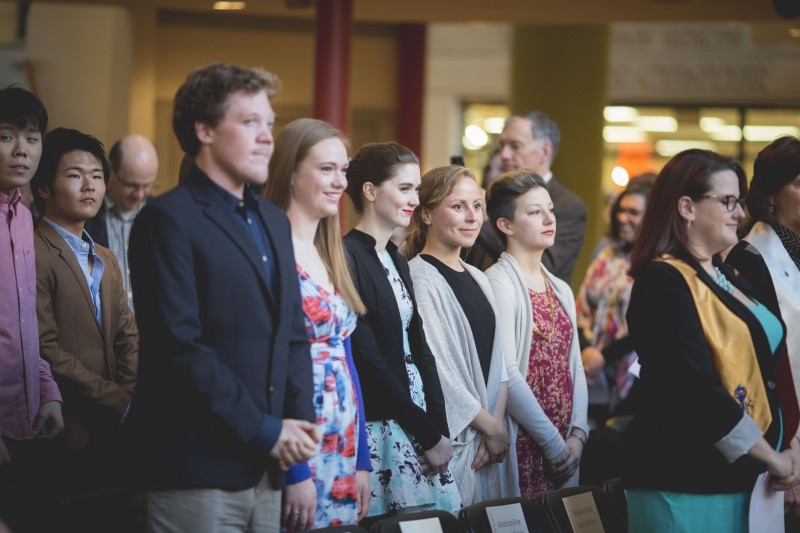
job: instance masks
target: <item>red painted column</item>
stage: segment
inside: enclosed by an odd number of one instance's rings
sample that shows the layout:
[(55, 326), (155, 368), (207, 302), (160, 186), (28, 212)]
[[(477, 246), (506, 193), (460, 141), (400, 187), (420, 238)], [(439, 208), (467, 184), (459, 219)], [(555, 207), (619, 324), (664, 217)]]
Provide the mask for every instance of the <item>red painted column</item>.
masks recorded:
[(398, 27), (397, 93), (396, 102), (396, 138), (397, 142), (407, 147), (419, 155), (422, 147), (422, 128), (425, 73), (426, 43), (426, 26), (422, 24), (403, 24)]
[(348, 132), (350, 119), (349, 101), (350, 47), (352, 32), (352, 0), (316, 0), (316, 46), (315, 69), (314, 116), (319, 119), (327, 121), (344, 132)]

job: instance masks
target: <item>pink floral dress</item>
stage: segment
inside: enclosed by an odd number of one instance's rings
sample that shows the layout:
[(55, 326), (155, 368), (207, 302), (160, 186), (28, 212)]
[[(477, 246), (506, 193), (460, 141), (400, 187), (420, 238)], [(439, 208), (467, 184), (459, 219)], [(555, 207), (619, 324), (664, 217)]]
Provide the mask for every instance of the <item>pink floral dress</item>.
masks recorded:
[[(537, 292), (529, 290), (535, 326), (545, 337), (554, 331), (548, 340), (533, 331), (528, 369), (526, 380), (542, 408), (563, 438), (566, 438), (571, 423), (573, 400), (573, 385), (569, 365), (568, 356), (573, 334), (573, 327), (566, 313), (549, 285), (546, 292)], [(527, 432), (520, 426), (516, 444), (519, 472), (519, 480), (521, 495), (527, 499), (532, 500), (555, 488), (553, 484), (547, 477), (545, 471), (546, 466), (541, 448)], [(554, 303), (555, 321), (551, 319), (550, 301)]]
[(356, 326), (356, 315), (338, 294), (331, 294), (314, 282), (302, 268), (297, 265), (304, 314), (311, 349), (314, 383), (314, 405), (316, 413), (316, 424), (322, 438), (315, 455), (309, 462), (317, 492), (317, 508), (314, 527), (324, 527), (342, 525), (352, 525), (357, 523), (356, 467), (356, 449), (358, 441), (358, 401), (353, 379), (348, 366), (344, 342)]

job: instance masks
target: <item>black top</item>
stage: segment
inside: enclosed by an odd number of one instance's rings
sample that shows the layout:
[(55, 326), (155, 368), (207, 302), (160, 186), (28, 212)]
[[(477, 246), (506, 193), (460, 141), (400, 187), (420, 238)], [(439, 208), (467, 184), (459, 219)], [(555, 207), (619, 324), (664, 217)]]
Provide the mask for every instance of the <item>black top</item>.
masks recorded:
[(781, 316), (777, 295), (769, 270), (762, 256), (754, 250), (752, 245), (745, 240), (741, 240), (733, 248), (726, 257), (726, 263), (736, 269), (748, 282), (755, 290), (760, 301), (776, 316)]
[(436, 268), (445, 279), (453, 291), (469, 323), (485, 382), (488, 381), (496, 323), (496, 317), (486, 296), (471, 274), (466, 271), (460, 272), (451, 268), (432, 256), (425, 254), (420, 254), (421, 258)]
[(412, 401), (405, 361), (402, 322), (394, 291), (376, 251), (374, 238), (354, 228), (344, 239), (352, 277), (367, 310), (366, 314), (358, 317), (358, 323), (351, 337), (353, 357), (360, 379), (367, 421), (395, 420), (419, 442), (424, 450), (432, 449), (443, 436), (449, 436), (444, 399), (434, 357), (426, 342), (421, 319), (418, 312), (408, 265), (390, 241), (386, 247), (412, 300), (414, 311), (408, 329), (408, 338), (412, 356), (422, 378), (427, 410), (421, 409)]
[[(730, 464), (714, 445), (735, 428), (743, 416), (741, 406), (722, 385), (714, 366), (711, 352), (704, 333), (693, 295), (680, 272), (666, 263), (654, 262), (644, 268), (635, 281), (626, 317), (631, 337), (642, 365), (638, 399), (633, 419), (625, 433), (627, 449), (623, 481), (627, 487), (638, 487), (689, 493), (729, 493), (750, 491), (757, 476), (767, 468), (745, 454)], [(780, 369), (788, 362), (784, 340), (774, 356), (759, 321), (745, 305), (717, 285), (699, 265), (693, 264), (700, 280), (711, 288), (716, 296), (747, 325), (752, 337), (772, 416), (772, 423), (763, 437), (774, 447), (786, 446), (797, 428), (796, 397), (789, 402), (784, 390), (788, 385)], [(730, 281), (748, 296), (754, 297), (754, 292), (746, 282), (724, 265), (715, 263), (723, 270)], [(778, 444), (780, 429), (779, 407), (783, 416), (785, 430), (783, 442)]]

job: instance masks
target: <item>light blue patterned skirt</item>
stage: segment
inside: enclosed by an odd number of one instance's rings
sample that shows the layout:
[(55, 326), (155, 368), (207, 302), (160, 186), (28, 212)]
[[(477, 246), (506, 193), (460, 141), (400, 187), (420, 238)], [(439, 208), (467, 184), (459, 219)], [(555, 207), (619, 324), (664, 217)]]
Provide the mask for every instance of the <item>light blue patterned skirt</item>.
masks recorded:
[[(373, 470), (370, 475), (371, 499), (368, 516), (378, 516), (392, 511), (409, 510), (419, 511), (436, 509), (456, 513), (462, 506), (460, 496), (452, 475), (449, 470), (440, 475), (424, 475), (416, 457), (421, 453), (420, 445), (394, 420), (367, 422), (366, 427)], [(425, 410), (425, 401), (421, 377), (415, 363), (406, 361), (406, 367), (410, 385), (412, 401)]]

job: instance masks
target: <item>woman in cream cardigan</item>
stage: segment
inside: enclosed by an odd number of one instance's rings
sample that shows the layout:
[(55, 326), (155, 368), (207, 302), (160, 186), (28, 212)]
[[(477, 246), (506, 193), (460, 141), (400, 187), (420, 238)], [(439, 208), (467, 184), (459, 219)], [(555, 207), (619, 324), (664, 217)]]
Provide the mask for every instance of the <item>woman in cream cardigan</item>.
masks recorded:
[(568, 285), (548, 272), (541, 263), (544, 250), (553, 245), (557, 225), (552, 202), (543, 179), (532, 171), (518, 170), (502, 175), (491, 187), (488, 201), (490, 217), (507, 247), (496, 264), (485, 272), (495, 296), (509, 381), (507, 411), (513, 417), (510, 432), (510, 441), (517, 458), (521, 495), (531, 500), (556, 488), (577, 485), (579, 461), (588, 435), (587, 414), (587, 387), (578, 344), (574, 296)]
[(474, 244), (483, 220), (483, 195), (470, 171), (458, 165), (433, 169), (423, 177), (419, 191), (419, 206), (414, 212), (405, 244), (405, 255), (410, 258), (409, 266), (426, 339), (435, 359), (445, 401), (446, 414), (454, 451), (450, 467), (464, 505), (516, 494), (516, 484), (509, 482), (501, 464), (510, 449), (505, 417), (506, 378), (499, 327), (492, 291), (483, 273), (459, 259), (461, 250)]

